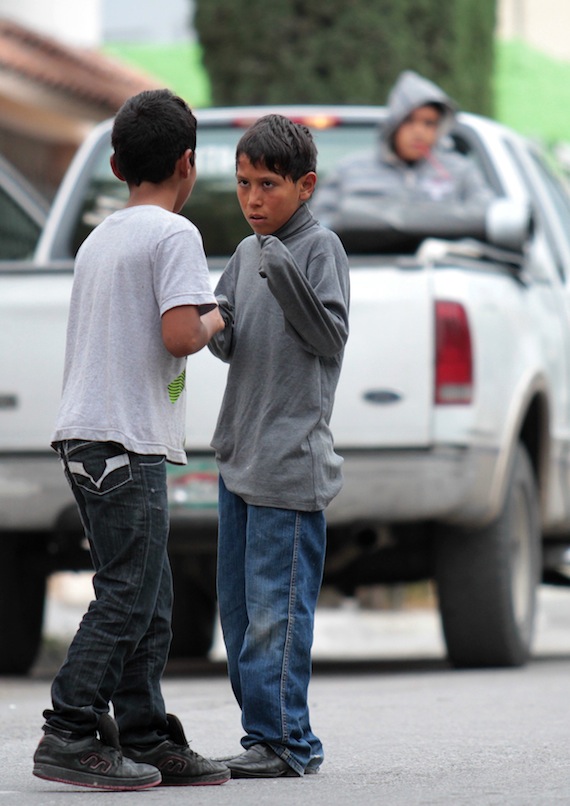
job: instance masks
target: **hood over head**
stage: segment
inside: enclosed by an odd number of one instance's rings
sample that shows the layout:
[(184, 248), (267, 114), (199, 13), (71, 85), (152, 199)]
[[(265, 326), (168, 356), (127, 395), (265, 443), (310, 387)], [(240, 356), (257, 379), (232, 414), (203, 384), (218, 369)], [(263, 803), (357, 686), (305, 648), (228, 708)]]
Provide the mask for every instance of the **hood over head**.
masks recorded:
[(388, 116), (382, 127), (382, 137), (386, 142), (390, 142), (395, 132), (412, 111), (428, 104), (437, 104), (442, 108), (443, 114), (440, 126), (439, 137), (448, 132), (454, 123), (457, 105), (445, 92), (434, 83), (411, 70), (407, 70), (401, 73), (389, 94), (387, 103), (388, 111)]

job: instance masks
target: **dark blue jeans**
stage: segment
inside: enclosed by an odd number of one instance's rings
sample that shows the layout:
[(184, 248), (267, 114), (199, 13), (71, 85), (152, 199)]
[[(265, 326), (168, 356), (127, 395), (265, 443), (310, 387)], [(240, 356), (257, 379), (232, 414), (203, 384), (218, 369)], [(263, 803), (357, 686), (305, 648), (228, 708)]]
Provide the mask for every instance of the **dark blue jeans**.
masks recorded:
[(242, 724), (246, 734), (241, 741), (246, 749), (257, 743), (266, 743), (300, 775), (309, 767), (316, 769), (323, 760), (323, 746), (311, 729), (307, 699), (311, 670), (311, 650), (313, 639), (315, 610), (322, 580), (326, 542), (324, 512), (306, 512), (249, 505), (228, 490), (220, 475), (219, 492), (218, 594), (221, 624), (228, 657), (228, 670), (233, 691), (242, 712)]
[(94, 732), (100, 714), (108, 711), (112, 701), (123, 744), (154, 744), (166, 735), (166, 714), (161, 689), (161, 679), (166, 663), (171, 640), (172, 578), (167, 553), (169, 525), (165, 457), (160, 455), (140, 455), (129, 452), (117, 443), (70, 440), (58, 445), (66, 475), (76, 500), (95, 569), (94, 581), (95, 600), (91, 602), (70, 647), (65, 662), (52, 683), (52, 709), (45, 712), (46, 728), (81, 735)]

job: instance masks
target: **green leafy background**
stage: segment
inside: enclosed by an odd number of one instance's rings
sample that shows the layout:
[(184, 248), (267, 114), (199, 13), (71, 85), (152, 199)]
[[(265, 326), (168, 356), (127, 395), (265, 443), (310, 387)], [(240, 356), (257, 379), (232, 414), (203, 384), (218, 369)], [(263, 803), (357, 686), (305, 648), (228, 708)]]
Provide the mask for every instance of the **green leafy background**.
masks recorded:
[[(556, 60), (518, 41), (496, 43), (494, 85), (496, 118), (522, 133), (541, 140), (548, 145), (570, 141), (570, 63)], [(164, 84), (185, 98), (192, 106), (202, 107), (211, 105), (210, 83), (202, 62), (202, 54), (199, 44), (179, 44), (175, 45), (115, 45), (106, 47), (104, 51), (162, 80)]]

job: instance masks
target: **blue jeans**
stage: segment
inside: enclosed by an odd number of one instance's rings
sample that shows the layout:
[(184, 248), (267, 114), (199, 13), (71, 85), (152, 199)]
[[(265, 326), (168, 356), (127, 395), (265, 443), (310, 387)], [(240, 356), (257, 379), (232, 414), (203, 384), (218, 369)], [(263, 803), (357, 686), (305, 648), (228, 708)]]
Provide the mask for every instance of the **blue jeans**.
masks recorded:
[(52, 683), (52, 710), (46, 710), (46, 728), (79, 736), (95, 732), (100, 714), (108, 711), (112, 701), (123, 744), (154, 744), (167, 734), (165, 708), (160, 685), (171, 641), (172, 579), (167, 553), (169, 526), (165, 457), (160, 455), (140, 455), (129, 452), (117, 443), (71, 440), (59, 443), (58, 448), (67, 478), (76, 500), (95, 569), (94, 581), (95, 600), (91, 602), (69, 649), (66, 660)]
[(238, 496), (228, 491), (220, 475), (219, 492), (218, 593), (221, 624), (227, 652), (229, 676), (233, 691), (242, 712), (242, 726), (247, 734), (241, 739), (244, 749), (260, 742), (268, 745), (298, 773), (302, 774), (308, 766), (318, 767), (324, 758), (322, 744), (311, 730), (307, 697), (311, 671), (311, 650), (313, 639), (314, 615), (322, 580), (326, 543), (324, 512), (305, 512), (248, 505)]

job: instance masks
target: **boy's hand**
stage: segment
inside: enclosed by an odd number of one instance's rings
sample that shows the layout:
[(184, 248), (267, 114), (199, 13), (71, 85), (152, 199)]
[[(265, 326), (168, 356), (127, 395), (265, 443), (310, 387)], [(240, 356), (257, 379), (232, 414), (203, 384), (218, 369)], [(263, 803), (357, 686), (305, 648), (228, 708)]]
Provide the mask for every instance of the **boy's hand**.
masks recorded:
[(232, 327), (234, 319), (233, 307), (226, 296), (221, 294), (216, 296), (216, 300), (218, 304), (220, 313), (224, 321), (226, 328)]
[(214, 335), (224, 329), (225, 323), (221, 315), (218, 307), (216, 307), (200, 317), (202, 322), (208, 333), (208, 340)]
[(267, 277), (267, 272), (271, 273), (271, 268), (275, 266), (281, 266), (290, 264), (294, 265), (293, 259), (288, 249), (276, 236), (269, 235), (259, 237), (261, 252), (259, 273), (263, 278)]

